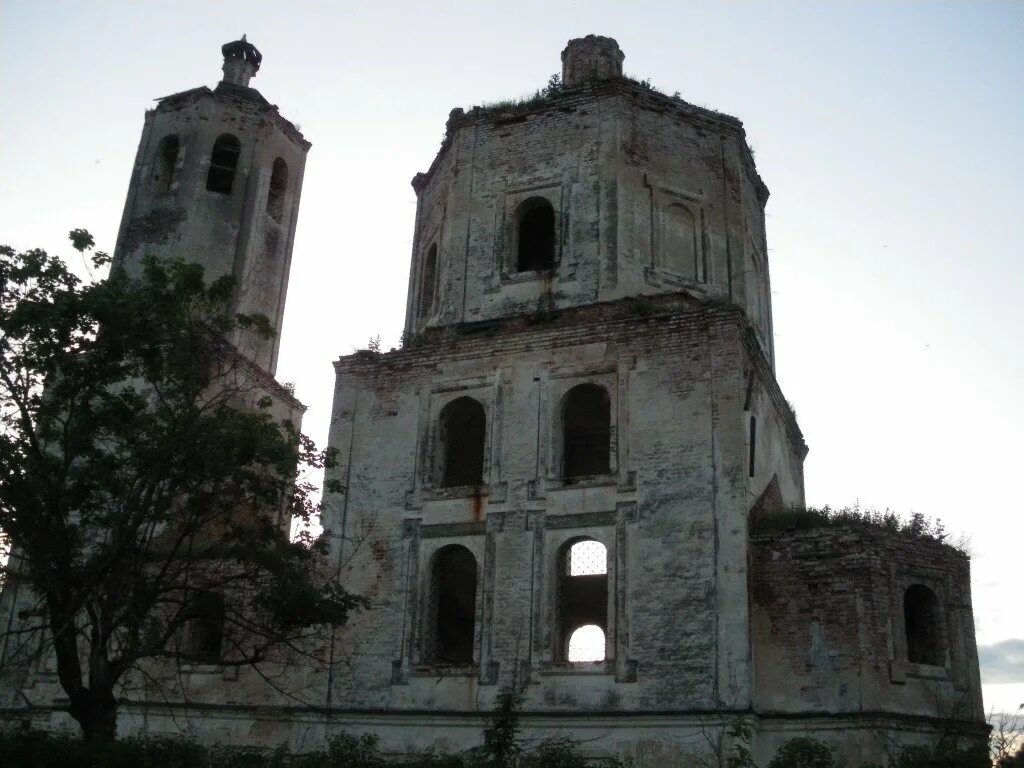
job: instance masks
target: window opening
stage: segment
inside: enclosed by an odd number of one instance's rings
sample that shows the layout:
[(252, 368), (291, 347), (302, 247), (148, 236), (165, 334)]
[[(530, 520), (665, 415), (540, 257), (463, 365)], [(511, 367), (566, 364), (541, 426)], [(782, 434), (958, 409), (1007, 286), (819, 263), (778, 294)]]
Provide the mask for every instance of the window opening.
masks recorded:
[(752, 415), (750, 417), (749, 442), (749, 477), (753, 478), (755, 474), (756, 442), (756, 417)]
[(206, 186), (207, 190), (227, 195), (231, 194), (240, 150), (240, 142), (236, 137), (230, 134), (223, 134), (216, 139), (212, 151)]
[(562, 413), (563, 421), (563, 478), (568, 481), (582, 477), (610, 473), (610, 400), (607, 392), (604, 388), (594, 384), (582, 384), (571, 389), (566, 395)]
[(604, 545), (594, 540), (583, 540), (573, 545), (569, 550), (568, 571), (568, 576), (577, 576), (600, 575), (607, 573), (607, 554)]
[(554, 267), (555, 239), (555, 223), (554, 210), (550, 202), (543, 198), (531, 198), (520, 205), (517, 214), (517, 272), (548, 270)]
[(558, 657), (568, 662), (604, 660), (606, 656), (607, 602), (608, 598), (607, 549), (603, 544), (592, 539), (578, 539), (564, 546), (559, 559), (557, 619), (558, 633)]
[(600, 627), (591, 624), (576, 629), (571, 635), (568, 642), (567, 661), (572, 662), (582, 662), (603, 661), (605, 657), (605, 633)]
[(182, 640), (180, 647), (180, 655), (184, 658), (207, 664), (216, 664), (221, 660), (225, 617), (225, 607), (223, 595), (213, 592), (205, 592), (195, 596), (183, 613)]
[(433, 308), (437, 277), (437, 244), (432, 244), (424, 261), (420, 292), (419, 313), (420, 318), (426, 317)]
[(283, 212), (284, 199), (288, 184), (288, 170), (287, 165), (283, 159), (279, 157), (274, 160), (269, 185), (266, 209), (268, 214), (276, 221), (280, 223)]
[(938, 602), (934, 592), (924, 585), (914, 584), (907, 589), (904, 596), (904, 614), (908, 662), (940, 666), (943, 662), (940, 644)]
[(164, 137), (160, 144), (155, 164), (156, 168), (153, 180), (159, 192), (170, 192), (173, 183), (180, 146), (179, 138), (174, 134)]
[(433, 618), (434, 641), (431, 659), (434, 663), (453, 665), (471, 664), (473, 660), (476, 598), (477, 568), (475, 558), (469, 550), (459, 545), (451, 545), (440, 550), (434, 558), (433, 576), (434, 613)]
[(439, 457), (441, 461), (438, 473), (441, 487), (451, 487), (481, 485), (483, 481), (484, 452), (486, 428), (486, 416), (483, 406), (472, 397), (461, 397), (447, 404), (442, 410), (439, 417)]

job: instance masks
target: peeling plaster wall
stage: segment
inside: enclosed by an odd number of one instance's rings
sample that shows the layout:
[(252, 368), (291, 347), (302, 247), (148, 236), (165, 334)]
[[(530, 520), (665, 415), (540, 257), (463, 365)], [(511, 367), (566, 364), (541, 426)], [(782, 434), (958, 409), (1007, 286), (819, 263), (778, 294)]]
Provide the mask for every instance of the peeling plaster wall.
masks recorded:
[[(328, 499), (328, 527), (360, 543), (342, 554), (341, 580), (374, 600), (373, 610), (355, 617), (339, 639), (356, 662), (350, 675), (336, 675), (333, 698), (348, 707), (472, 712), (491, 705), (499, 685), (517, 674), (530, 676), (524, 707), (530, 710), (616, 712), (748, 708), (751, 702), (746, 610), (745, 372), (760, 352), (746, 342), (745, 324), (735, 310), (680, 307), (645, 318), (597, 306), (571, 312), (546, 325), (500, 330), (477, 338), (457, 334), (405, 351), (378, 356), (362, 353), (340, 360), (330, 444), (341, 453), (336, 477), (347, 490)], [(562, 542), (583, 534), (603, 542), (609, 551), (609, 661), (586, 668), (556, 663), (553, 650), (555, 553)], [(454, 675), (426, 663), (422, 651), (430, 554), (449, 542), (462, 544), (474, 552), (480, 571), (475, 665)], [(612, 399), (612, 473), (582, 487), (565, 485), (558, 477), (558, 402), (567, 389), (586, 380), (607, 386)], [(467, 394), (482, 402), (488, 418), (484, 489), (433, 489), (429, 472), (437, 413), (446, 401)], [(802, 446), (767, 447), (767, 451), (801, 456)], [(799, 471), (785, 485), (803, 489)]]
[[(746, 277), (751, 242), (764, 251), (764, 205), (768, 194), (755, 171), (739, 120), (646, 90), (621, 78), (572, 88), (537, 109), (510, 111), (499, 108), (452, 112), (442, 150), (429, 171), (413, 180), (419, 197), (406, 328), (407, 335), (427, 328), (556, 310), (631, 296), (682, 292), (737, 304), (747, 310), (771, 361), (771, 338), (765, 261), (763, 282)], [(515, 266), (515, 211), (520, 204), (533, 196), (549, 200), (556, 213), (556, 265), (550, 272), (517, 272)], [(682, 268), (668, 267), (666, 215), (672, 205), (685, 209), (694, 223), (692, 259)], [(432, 244), (437, 244), (440, 261), (438, 292), (431, 310), (419, 307), (423, 262)]]

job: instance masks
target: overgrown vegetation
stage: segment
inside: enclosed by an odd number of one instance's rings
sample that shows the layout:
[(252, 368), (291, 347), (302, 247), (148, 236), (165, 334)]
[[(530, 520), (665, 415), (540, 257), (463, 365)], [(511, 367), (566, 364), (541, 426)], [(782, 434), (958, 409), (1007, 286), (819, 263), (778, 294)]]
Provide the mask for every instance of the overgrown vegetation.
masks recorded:
[(862, 509), (858, 503), (850, 506), (834, 509), (830, 506), (801, 508), (791, 507), (774, 511), (760, 512), (751, 518), (750, 529), (752, 534), (784, 530), (802, 530), (824, 528), (846, 528), (866, 530), (880, 530), (905, 537), (928, 540), (949, 545), (962, 552), (967, 552), (967, 542), (962, 540), (952, 541), (941, 520), (933, 520), (920, 513), (912, 513), (908, 519), (889, 509), (882, 511), (872, 508)]
[[(332, 737), (322, 749), (295, 755), (282, 746), (272, 750), (221, 745), (205, 746), (182, 739), (156, 738), (131, 738), (105, 744), (83, 745), (80, 740), (65, 734), (49, 734), (36, 731), (0, 732), (0, 752), (5, 764), (25, 768), (599, 768), (627, 768), (628, 764), (613, 758), (587, 758), (578, 742), (571, 739), (545, 741), (531, 748), (522, 743), (511, 697), (505, 695), (483, 735), (482, 746), (461, 754), (426, 753), (396, 757), (381, 753), (375, 736), (365, 734), (358, 737), (342, 734)], [(1002, 753), (991, 759), (984, 745), (964, 750), (944, 745), (937, 747), (909, 747), (898, 751), (886, 765), (864, 764), (860, 768), (1021, 768), (1024, 764), (1024, 749)], [(835, 748), (812, 738), (800, 737), (785, 742), (764, 768), (847, 768), (848, 764), (837, 757)], [(739, 720), (727, 729), (733, 748), (717, 753), (713, 768), (761, 768), (752, 758), (749, 726)]]
[[(266, 344), (274, 332), (265, 316), (239, 314), (236, 287), (229, 277), (206, 284), (201, 265), (146, 258), (132, 274), (115, 266), (106, 279), (79, 280), (61, 259), (38, 249), (20, 252), (3, 245), (0, 249), (0, 539), (14, 552), (0, 567), (14, 609), (1, 632), (6, 671), (32, 669), (42, 653), (52, 653), (69, 714), (78, 722), (87, 741), (97, 744), (115, 739), (118, 702), (127, 686), (181, 661), (251, 669), (272, 687), (289, 663), (330, 664), (318, 642), (366, 601), (347, 593), (324, 568), (328, 538), (290, 541), (289, 522), (297, 516), (307, 523), (320, 509), (310, 474), (332, 466), (333, 455), (319, 450), (288, 418), (284, 392), (262, 374), (229, 339)], [(88, 231), (71, 231), (72, 245), (84, 255), (94, 244)], [(95, 270), (111, 264), (106, 253), (91, 255)]]
[(498, 111), (507, 110), (524, 109), (542, 105), (554, 99), (563, 89), (560, 73), (554, 73), (549, 78), (547, 85), (530, 95), (516, 99), (507, 99), (494, 102), (486, 102), (480, 105), (480, 109)]

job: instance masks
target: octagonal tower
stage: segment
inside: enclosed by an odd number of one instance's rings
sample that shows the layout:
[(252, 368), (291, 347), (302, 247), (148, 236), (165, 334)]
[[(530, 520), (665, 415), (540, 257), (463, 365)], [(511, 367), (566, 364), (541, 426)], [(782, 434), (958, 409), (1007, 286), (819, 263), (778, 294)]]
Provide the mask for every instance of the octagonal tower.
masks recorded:
[(623, 53), (611, 38), (591, 36), (570, 41), (563, 53), (562, 89), (515, 106), (451, 111), (443, 147), (427, 172), (414, 177), (418, 206), (406, 325), (410, 337), (428, 328), (495, 320), (652, 295), (673, 295), (736, 305), (746, 313), (769, 360), (774, 359), (764, 212), (769, 192), (757, 173), (740, 120), (660, 94), (647, 85), (621, 76)]

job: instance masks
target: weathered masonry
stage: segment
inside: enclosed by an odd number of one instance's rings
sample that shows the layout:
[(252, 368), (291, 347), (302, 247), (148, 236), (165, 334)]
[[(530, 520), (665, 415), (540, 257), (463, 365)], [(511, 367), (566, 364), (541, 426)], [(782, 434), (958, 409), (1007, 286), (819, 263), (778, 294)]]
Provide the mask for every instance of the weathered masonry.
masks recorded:
[(340, 452), (343, 493), (330, 498), (328, 526), (354, 542), (341, 553), (342, 579), (375, 602), (337, 638), (352, 654), (352, 675), (334, 676), (330, 697), (350, 711), (348, 728), (378, 730), (387, 746), (469, 747), (477, 737), (478, 717), (506, 684), (521, 687), (524, 721), (533, 734), (558, 732), (593, 738), (595, 750), (634, 756), (643, 765), (690, 765), (714, 735), (740, 715), (754, 723), (756, 751), (767, 759), (786, 738), (807, 733), (837, 744), (851, 761), (879, 757), (879, 730), (900, 739), (936, 732), (950, 718), (967, 733), (983, 728), (966, 559), (952, 551), (822, 531), (750, 534), (750, 516), (804, 503), (804, 439), (775, 378), (764, 210), (768, 195), (737, 119), (665, 96), (621, 75), (623, 55), (614, 40), (594, 36), (571, 41), (563, 53), (562, 90), (519, 106), (452, 110), (441, 150), (428, 170), (412, 179), (418, 200), (403, 349), (387, 354), (359, 353), (339, 359), (330, 444)]
[[(888, 743), (985, 734), (966, 556), (937, 542), (903, 539), (879, 528), (786, 530), (758, 524), (775, 511), (804, 505), (804, 438), (775, 377), (765, 206), (768, 198), (738, 119), (672, 98), (622, 76), (623, 53), (612, 39), (591, 36), (571, 41), (562, 53), (562, 86), (520, 104), (452, 111), (438, 156), (413, 182), (418, 199), (402, 350), (358, 353), (339, 359), (329, 441), (341, 460), (333, 475), (344, 490), (327, 495), (325, 526), (335, 534), (338, 579), (373, 602), (317, 649), (338, 662), (330, 670), (296, 663), (275, 682), (282, 695), (256, 677), (219, 665), (215, 621), (198, 622), (189, 646), (196, 659), (155, 688), (134, 688), (121, 708), (121, 731), (188, 732), (213, 740), (309, 749), (339, 730), (377, 733), (385, 750), (462, 749), (478, 744), (483, 717), (508, 685), (519, 691), (526, 736), (572, 735), (594, 753), (633, 757), (638, 768), (697, 766), (738, 717), (752, 725), (754, 757), (763, 765), (789, 737), (810, 735), (837, 746), (850, 765), (879, 760)], [(165, 97), (147, 114), (115, 256), (130, 267), (147, 254), (196, 258), (211, 276), (235, 275), (241, 311), (264, 313), (280, 329), (305, 159), (310, 144), (248, 83), (262, 57), (245, 39), (226, 45), (223, 82)], [(50, 656), (0, 681), (5, 707), (30, 705), (37, 725), (60, 724), (59, 688)], [(278, 347), (234, 339), (281, 410), (296, 420), (303, 406), (273, 380)]]

